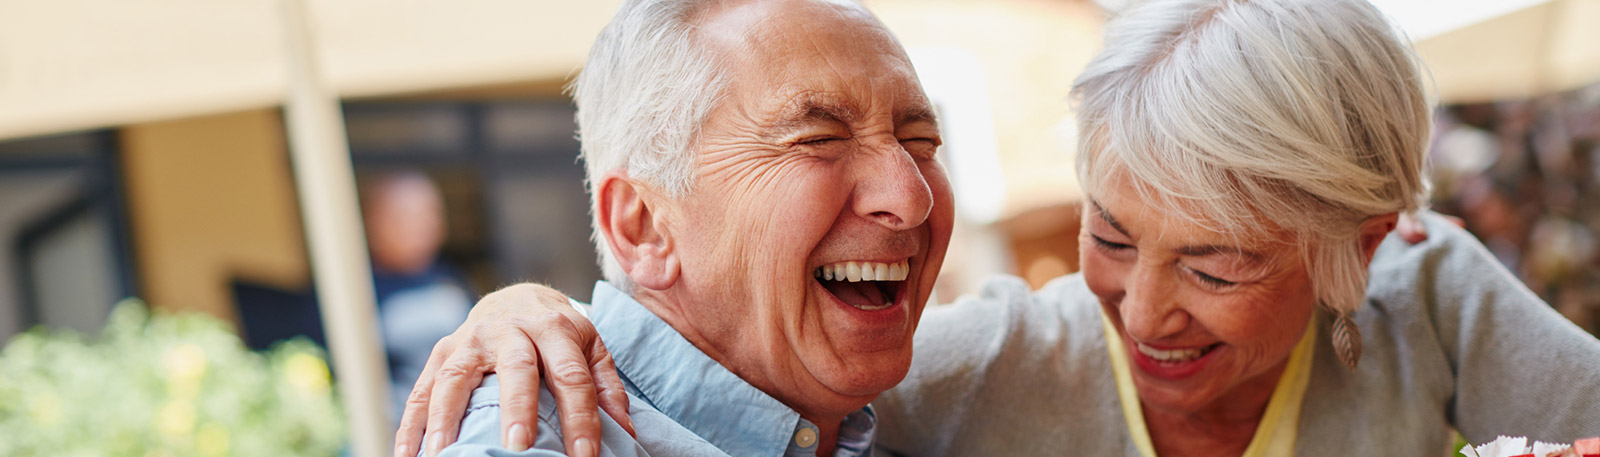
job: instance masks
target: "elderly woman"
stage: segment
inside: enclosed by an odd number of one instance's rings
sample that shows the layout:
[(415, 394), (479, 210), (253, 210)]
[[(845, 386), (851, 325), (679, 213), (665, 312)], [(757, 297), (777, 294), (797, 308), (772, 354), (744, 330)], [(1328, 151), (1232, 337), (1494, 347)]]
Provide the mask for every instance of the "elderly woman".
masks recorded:
[[(1361, 0), (1150, 0), (1119, 14), (1106, 27), (1105, 48), (1075, 85), (1081, 141), (1078, 170), (1086, 195), (1080, 236), (1082, 273), (1057, 279), (1034, 293), (1016, 278), (994, 278), (976, 295), (927, 311), (916, 338), (914, 366), (903, 383), (877, 400), (880, 449), (906, 455), (1106, 455), (1179, 456), (1338, 455), (1444, 455), (1452, 428), (1476, 443), (1504, 433), (1560, 442), (1600, 433), (1600, 343), (1555, 313), (1508, 275), (1469, 235), (1431, 215), (1422, 217), (1433, 237), (1418, 245), (1385, 238), (1403, 214), (1418, 211), (1428, 194), (1422, 163), (1431, 123), (1421, 74), (1405, 41), (1374, 7)], [(527, 336), (474, 335), (470, 323), (435, 354), (435, 369), (455, 350), (454, 372), (491, 369), (487, 348), (528, 347)], [(585, 363), (570, 340), (593, 337), (531, 328), (547, 365)], [(515, 290), (489, 297), (474, 319), (537, 312)], [(418, 384), (437, 398), (460, 398), (473, 384), (470, 373)], [(412, 440), (423, 403), (413, 405), (399, 439)], [(438, 400), (433, 412), (460, 410), (459, 400)], [(547, 309), (565, 309), (564, 301), (545, 299)], [(433, 415), (429, 427), (438, 428), (449, 413)]]

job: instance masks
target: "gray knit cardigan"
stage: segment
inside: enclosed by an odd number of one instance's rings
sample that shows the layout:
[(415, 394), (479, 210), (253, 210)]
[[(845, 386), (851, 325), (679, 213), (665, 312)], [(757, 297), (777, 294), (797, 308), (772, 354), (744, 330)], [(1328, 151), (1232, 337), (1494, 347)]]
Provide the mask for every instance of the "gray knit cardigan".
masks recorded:
[[(1429, 457), (1449, 455), (1451, 427), (1476, 444), (1502, 434), (1565, 442), (1600, 434), (1600, 343), (1547, 306), (1509, 274), (1470, 234), (1432, 215), (1423, 218), (1432, 237), (1413, 246), (1392, 235), (1380, 247), (1372, 263), (1366, 304), (1354, 314), (1364, 340), (1364, 353), (1354, 373), (1341, 365), (1328, 340), (1328, 316), (1318, 315), (1319, 335), (1312, 374), (1298, 423), (1297, 456), (1388, 456)], [(1137, 456), (1118, 400), (1097, 302), (1078, 274), (1057, 279), (1033, 294), (1019, 278), (1001, 277), (989, 281), (978, 294), (927, 311), (916, 334), (914, 362), (906, 381), (873, 402), (879, 418), (879, 455), (938, 456), (1042, 455)]]

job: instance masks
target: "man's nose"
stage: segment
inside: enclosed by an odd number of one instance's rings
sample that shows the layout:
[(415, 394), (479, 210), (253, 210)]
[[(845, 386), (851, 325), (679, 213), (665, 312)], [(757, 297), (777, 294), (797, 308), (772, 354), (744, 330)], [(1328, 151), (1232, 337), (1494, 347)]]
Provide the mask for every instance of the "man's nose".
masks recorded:
[(933, 202), (932, 192), (918, 164), (895, 139), (889, 138), (886, 144), (880, 143), (863, 150), (856, 156), (854, 165), (855, 188), (852, 198), (853, 209), (858, 215), (896, 231), (911, 229), (921, 225), (931, 213)]
[(1153, 341), (1179, 333), (1188, 325), (1189, 316), (1178, 303), (1179, 296), (1170, 292), (1179, 286), (1167, 269), (1158, 266), (1140, 265), (1132, 269), (1124, 281), (1125, 293), (1119, 306), (1119, 310), (1125, 329), (1132, 338), (1142, 341)]

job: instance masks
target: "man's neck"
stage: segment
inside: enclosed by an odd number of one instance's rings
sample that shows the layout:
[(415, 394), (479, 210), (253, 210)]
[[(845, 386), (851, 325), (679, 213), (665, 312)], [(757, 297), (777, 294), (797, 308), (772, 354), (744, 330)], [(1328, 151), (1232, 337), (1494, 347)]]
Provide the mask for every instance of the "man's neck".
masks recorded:
[(734, 363), (729, 355), (724, 353), (698, 330), (686, 316), (682, 308), (669, 294), (652, 290), (639, 290), (631, 294), (633, 298), (667, 324), (703, 353), (743, 380), (799, 413), (801, 417), (818, 427), (818, 439), (817, 456), (832, 456), (835, 450), (842, 422), (852, 413), (866, 407), (870, 399), (849, 409), (819, 413), (788, 399), (775, 389), (770, 387), (773, 383), (760, 381), (756, 373), (749, 373), (742, 369), (740, 364)]
[(838, 432), (844, 417), (840, 417), (835, 420), (830, 421), (825, 419), (812, 420), (813, 424), (817, 425), (819, 429), (819, 435), (818, 444), (816, 455), (820, 457), (832, 456), (837, 446)]

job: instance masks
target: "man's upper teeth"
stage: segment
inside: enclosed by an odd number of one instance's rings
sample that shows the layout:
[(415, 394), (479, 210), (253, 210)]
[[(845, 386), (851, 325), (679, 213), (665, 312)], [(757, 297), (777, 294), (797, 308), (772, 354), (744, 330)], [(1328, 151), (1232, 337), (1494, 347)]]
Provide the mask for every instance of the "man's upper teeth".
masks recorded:
[(906, 279), (909, 273), (909, 262), (905, 260), (893, 263), (865, 262), (854, 261), (831, 264), (820, 267), (814, 272), (815, 276), (821, 279), (856, 282), (863, 281), (901, 281)]
[(1167, 350), (1157, 349), (1142, 343), (1136, 343), (1138, 350), (1145, 355), (1158, 360), (1167, 361), (1179, 361), (1197, 358), (1205, 352), (1205, 348), (1198, 348)]

